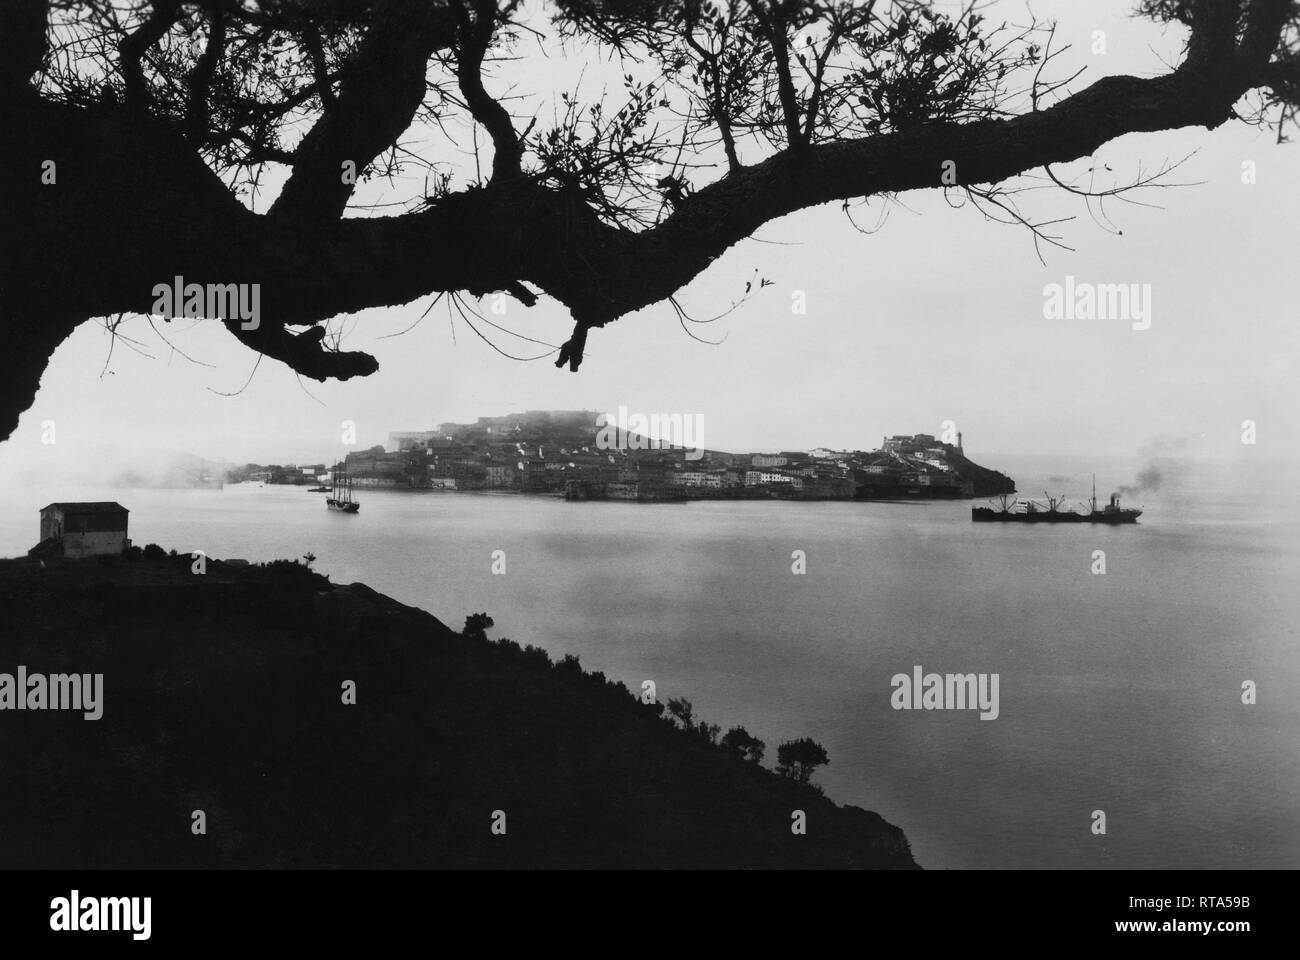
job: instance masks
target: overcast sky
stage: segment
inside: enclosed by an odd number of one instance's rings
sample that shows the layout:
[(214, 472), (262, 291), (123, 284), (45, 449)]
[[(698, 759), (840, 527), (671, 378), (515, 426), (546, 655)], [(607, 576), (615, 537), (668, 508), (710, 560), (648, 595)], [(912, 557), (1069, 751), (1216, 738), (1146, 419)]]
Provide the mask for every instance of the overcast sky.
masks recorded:
[[(1041, 189), (1024, 196), (1025, 209), (1040, 219), (1077, 215), (1062, 231), (1075, 252), (1049, 249), (1042, 267), (1025, 230), (986, 222), (973, 209), (951, 210), (938, 192), (904, 194), (879, 233), (857, 233), (836, 205), (798, 213), (732, 249), (679, 297), (697, 318), (721, 313), (756, 273), (773, 283), (732, 314), (695, 332), (725, 342), (713, 347), (688, 338), (668, 304), (656, 306), (592, 333), (580, 373), (505, 359), (439, 307), (404, 336), (381, 339), (413, 324), (429, 301), (357, 315), (347, 345), (376, 355), (380, 373), (344, 383), (302, 381), (280, 364), (265, 360), (242, 392), (256, 358), (212, 321), (167, 331), (175, 343), (207, 368), (172, 354), (141, 318), (124, 325), (155, 358), (140, 357), (119, 343), (105, 369), (109, 340), (100, 325), (87, 322), (56, 352), (34, 406), (0, 452), (0, 468), (38, 469), (57, 458), (40, 443), (42, 421), (56, 422), (58, 460), (96, 456), (108, 443), (128, 450), (178, 450), (218, 459), (285, 462), (321, 460), (339, 453), (340, 421), (355, 420), (360, 446), (385, 442), (388, 432), (527, 409), (614, 409), (700, 415), (708, 447), (740, 450), (875, 446), (883, 433), (939, 432), (942, 420), (955, 420), (973, 457), (995, 465), (996, 454), (1129, 455), (1155, 437), (1193, 437), (1195, 453), (1239, 457), (1242, 420), (1258, 422), (1260, 455), (1290, 458), (1300, 446), (1297, 424), (1295, 274), (1300, 241), (1300, 151), (1241, 123), (1208, 134), (1200, 130), (1123, 138), (1097, 155), (1122, 178), (1198, 151), (1172, 178), (1204, 184), (1144, 194), (1162, 210), (1112, 204), (1121, 237), (1091, 222), (1081, 201)], [(1038, 15), (1060, 19), (1059, 39), (1075, 46), (1058, 61), (1058, 75), (1087, 66), (1075, 89), (1106, 73), (1154, 74), (1178, 54), (1181, 34), (1127, 16), (1131, 1), (1035, 4)], [(1126, 320), (1045, 320), (1043, 288), (1071, 274), (1081, 282), (1151, 284), (1151, 329), (1138, 331)], [(565, 311), (546, 299), (530, 310), (511, 300), (499, 323), (557, 345), (571, 330)], [(403, 200), (412, 190), (402, 185), (369, 187), (366, 199)], [(1024, 19), (1024, 6), (995, 4), (989, 18)], [(496, 334), (499, 345), (527, 356), (537, 347)], [(528, 68), (539, 77), (572, 66), (535, 60)], [(1093, 30), (1106, 30), (1107, 54), (1090, 55)], [(1242, 184), (1242, 163), (1257, 164), (1257, 184)], [(807, 314), (791, 312), (795, 290), (806, 293)], [(868, 224), (882, 208), (878, 202), (856, 216)]]

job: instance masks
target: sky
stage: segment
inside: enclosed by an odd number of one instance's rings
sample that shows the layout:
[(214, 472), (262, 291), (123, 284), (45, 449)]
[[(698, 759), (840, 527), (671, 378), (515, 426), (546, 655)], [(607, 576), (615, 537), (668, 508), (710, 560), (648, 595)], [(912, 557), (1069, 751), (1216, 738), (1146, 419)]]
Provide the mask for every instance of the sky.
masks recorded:
[[(173, 451), (238, 462), (318, 462), (340, 454), (343, 421), (354, 422), (358, 449), (386, 441), (389, 432), (529, 409), (581, 409), (693, 415), (710, 449), (874, 448), (884, 434), (941, 432), (943, 421), (954, 421), (972, 458), (996, 466), (997, 454), (1096, 457), (1135, 454), (1154, 442), (1176, 439), (1200, 457), (1292, 460), (1300, 449), (1297, 421), (1295, 264), (1300, 239), (1300, 148), (1275, 144), (1273, 133), (1232, 122), (1211, 133), (1198, 129), (1126, 137), (1104, 147), (1095, 158), (1122, 179), (1188, 157), (1169, 180), (1189, 185), (1139, 195), (1160, 210), (1112, 202), (1107, 208), (1122, 234), (1092, 221), (1081, 199), (1043, 188), (1022, 195), (1023, 208), (1038, 219), (1075, 216), (1059, 228), (1072, 251), (1047, 248), (1043, 266), (1025, 229), (985, 221), (974, 209), (952, 209), (938, 190), (901, 195), (877, 233), (857, 232), (835, 203), (775, 221), (730, 251), (678, 296), (685, 310), (702, 320), (723, 313), (757, 274), (772, 282), (738, 308), (693, 332), (720, 345), (692, 340), (668, 303), (656, 305), (592, 333), (580, 372), (506, 359), (438, 304), (417, 324), (430, 299), (349, 317), (347, 346), (375, 354), (381, 369), (374, 377), (322, 384), (301, 379), (273, 360), (260, 363), (213, 321), (183, 322), (164, 329), (172, 343), (203, 365), (174, 352), (138, 317), (122, 326), (152, 358), (115, 345), (97, 322), (85, 323), (55, 352), (33, 407), (0, 452), (0, 470), (40, 477), (75, 461)], [(1130, 0), (1034, 3), (1039, 18), (1058, 19), (1058, 41), (1073, 46), (1056, 62), (1057, 76), (1087, 67), (1072, 90), (1110, 73), (1154, 75), (1177, 59), (1182, 33), (1129, 17)], [(1151, 327), (1138, 331), (1128, 319), (1048, 319), (1043, 288), (1071, 276), (1079, 283), (1134, 284), (1150, 291)], [(494, 321), (555, 345), (567, 338), (572, 325), (563, 307), (545, 298), (531, 310), (508, 298)], [(572, 78), (576, 62), (528, 55), (520, 88), (545, 86)], [(385, 202), (410, 196), (411, 184), (373, 183), (357, 199)], [(618, 86), (618, 68), (588, 66), (585, 84)], [(988, 19), (1025, 20), (1023, 3), (994, 3)], [(877, 201), (855, 212), (859, 224), (873, 225), (885, 205)], [(530, 356), (536, 346), (495, 334), (507, 350)], [(1240, 442), (1246, 419), (1256, 424), (1256, 446)], [(1105, 54), (1090, 52), (1097, 29), (1105, 32)], [(1254, 163), (1256, 183), (1242, 183), (1246, 162)], [(57, 443), (41, 443), (52, 420)], [(792, 309), (801, 293), (807, 312)]]

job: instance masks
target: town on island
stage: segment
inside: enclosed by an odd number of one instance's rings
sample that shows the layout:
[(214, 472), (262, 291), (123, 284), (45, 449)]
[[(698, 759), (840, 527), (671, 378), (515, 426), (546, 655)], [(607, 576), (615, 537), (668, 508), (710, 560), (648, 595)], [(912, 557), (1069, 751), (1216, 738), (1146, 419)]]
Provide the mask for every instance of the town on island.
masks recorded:
[(350, 453), (336, 463), (265, 465), (249, 463), (226, 471), (225, 481), (307, 485), (330, 484), (343, 476), (354, 487), (452, 491), (506, 491), (563, 496), (571, 500), (677, 501), (695, 499), (779, 498), (808, 500), (973, 498), (1015, 493), (1015, 484), (1009, 477), (966, 458), (960, 432), (950, 444), (927, 434), (889, 436), (873, 451), (810, 450), (736, 454), (690, 446), (690, 431), (676, 433), (686, 441), (675, 445), (637, 432), (637, 424), (590, 411), (531, 411), (497, 417), (482, 417), (473, 423), (443, 423), (431, 430), (390, 433), (388, 444)]

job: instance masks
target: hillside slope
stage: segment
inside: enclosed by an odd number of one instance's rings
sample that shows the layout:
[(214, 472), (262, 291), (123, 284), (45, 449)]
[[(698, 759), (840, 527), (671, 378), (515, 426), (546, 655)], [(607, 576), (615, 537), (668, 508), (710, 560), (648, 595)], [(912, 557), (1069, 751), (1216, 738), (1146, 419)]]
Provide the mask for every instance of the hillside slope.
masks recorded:
[[(201, 577), (183, 557), (104, 564), (91, 561), (0, 561), (0, 671), (103, 673), (104, 715), (93, 722), (74, 712), (0, 710), (0, 862), (9, 867), (394, 867), (504, 865), (798, 865), (915, 867), (902, 832), (872, 812), (833, 804), (815, 791), (740, 760), (673, 726), (625, 690), (567, 661), (553, 666), (542, 651), (455, 633), (432, 616), (357, 585), (335, 586), (297, 563), (235, 568), (212, 560)], [(791, 834), (791, 810), (807, 812), (807, 836)], [(206, 835), (191, 833), (193, 810), (205, 811)], [(506, 835), (492, 834), (493, 811), (505, 811)], [(356, 683), (355, 705), (341, 702), (344, 681)]]

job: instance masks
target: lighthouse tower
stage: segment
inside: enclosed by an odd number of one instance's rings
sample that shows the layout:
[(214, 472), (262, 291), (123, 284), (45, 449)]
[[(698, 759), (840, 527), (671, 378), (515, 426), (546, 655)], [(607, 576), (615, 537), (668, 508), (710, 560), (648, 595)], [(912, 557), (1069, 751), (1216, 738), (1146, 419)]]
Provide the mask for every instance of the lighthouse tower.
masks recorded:
[(963, 452), (962, 437), (962, 433), (959, 431), (957, 434), (958, 441), (957, 446), (959, 452)]

